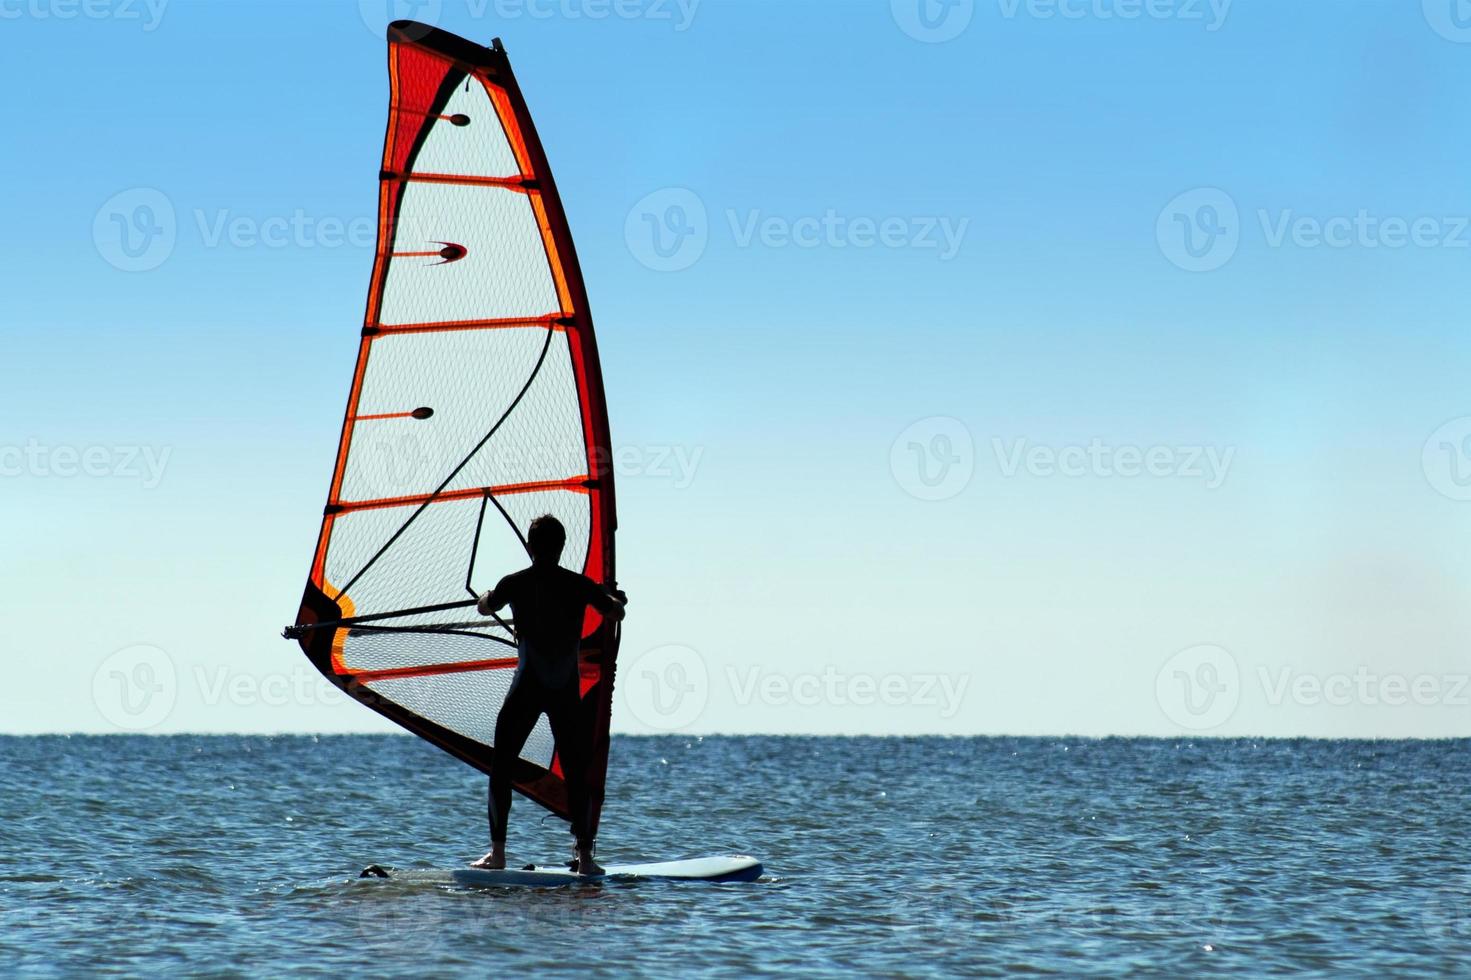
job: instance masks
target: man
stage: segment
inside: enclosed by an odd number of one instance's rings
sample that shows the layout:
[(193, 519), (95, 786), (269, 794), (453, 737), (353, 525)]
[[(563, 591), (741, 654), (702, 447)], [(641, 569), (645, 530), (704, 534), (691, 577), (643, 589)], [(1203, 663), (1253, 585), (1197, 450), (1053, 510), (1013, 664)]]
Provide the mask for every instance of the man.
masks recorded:
[(581, 874), (602, 874), (593, 857), (593, 841), (588, 832), (588, 805), (585, 771), (590, 740), (580, 709), (578, 655), (586, 607), (590, 605), (614, 622), (623, 620), (627, 596), (557, 564), (567, 539), (563, 525), (550, 514), (533, 519), (526, 538), (532, 566), (503, 578), (495, 588), (479, 597), (478, 612), (486, 617), (510, 604), (518, 642), (518, 666), (495, 727), (489, 809), (492, 850), (472, 866), (490, 869), (504, 869), (507, 823), (512, 800), (512, 771), (524, 745), (542, 712), (547, 714), (568, 792), (572, 834), (576, 837), (577, 869)]

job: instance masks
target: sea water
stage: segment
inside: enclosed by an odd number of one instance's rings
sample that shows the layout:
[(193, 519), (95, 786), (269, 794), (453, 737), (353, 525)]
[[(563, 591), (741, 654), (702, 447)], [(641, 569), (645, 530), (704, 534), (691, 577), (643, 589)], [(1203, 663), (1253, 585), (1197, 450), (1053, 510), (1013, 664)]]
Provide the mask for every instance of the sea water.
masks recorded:
[[(607, 863), (747, 852), (764, 860), (768, 877), (753, 884), (634, 882), (540, 890), (466, 890), (356, 879), (364, 865), (455, 867), (485, 850), (484, 779), (411, 736), (0, 738), (0, 975), (181, 974), (196, 975), (505, 974), (572, 969), (673, 976), (1004, 973), (1206, 975), (1471, 975), (1471, 742), (1423, 742), (725, 737), (615, 738), (598, 856)], [(548, 863), (569, 857), (565, 825), (520, 799), (512, 813), (511, 861)]]

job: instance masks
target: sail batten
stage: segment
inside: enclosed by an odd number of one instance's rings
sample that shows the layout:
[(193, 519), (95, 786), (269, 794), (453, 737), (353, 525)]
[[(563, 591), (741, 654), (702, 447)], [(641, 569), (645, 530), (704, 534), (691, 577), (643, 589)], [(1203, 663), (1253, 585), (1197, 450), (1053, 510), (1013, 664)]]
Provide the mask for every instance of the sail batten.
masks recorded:
[[(379, 237), (354, 371), (323, 523), (297, 622), (288, 631), (323, 675), (373, 709), (483, 771), (490, 771), (495, 718), (511, 681), (513, 624), (445, 613), (473, 606), (464, 600), (526, 563), (522, 530), (537, 514), (552, 513), (567, 527), (563, 565), (613, 586), (615, 515), (606, 406), (586, 293), (555, 182), (505, 53), (423, 25), (397, 21), (389, 29), (390, 108), (379, 175)], [(592, 610), (584, 623), (582, 677), (593, 828), (602, 802), (618, 630)], [(544, 806), (566, 818), (566, 787), (546, 731), (537, 730), (516, 764), (515, 786)]]
[(332, 505), (335, 514), (358, 510), (413, 506), (431, 502), (553, 490), (565, 490), (571, 492), (587, 492), (593, 484), (585, 474), (566, 478), (490, 487), (475, 487), (444, 493), (402, 497), (338, 502)]
[(505, 177), (500, 177), (426, 172), (410, 173), (399, 173), (385, 171), (380, 174), (380, 179), (396, 182), (441, 183), (494, 187), (527, 193), (538, 193), (540, 189), (534, 178), (517, 175)]

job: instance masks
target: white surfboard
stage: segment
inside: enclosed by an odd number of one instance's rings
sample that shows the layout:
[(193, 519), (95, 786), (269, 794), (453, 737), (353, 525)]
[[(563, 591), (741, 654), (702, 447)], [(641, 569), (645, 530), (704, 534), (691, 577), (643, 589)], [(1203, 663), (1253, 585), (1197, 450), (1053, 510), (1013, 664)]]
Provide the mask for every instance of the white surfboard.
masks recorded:
[(750, 856), (717, 856), (676, 861), (633, 865), (608, 865), (601, 876), (581, 876), (564, 867), (538, 866), (531, 869), (486, 870), (473, 868), (455, 869), (420, 869), (398, 870), (374, 865), (363, 871), (360, 877), (429, 884), (487, 887), (512, 886), (555, 887), (591, 882), (646, 879), (718, 882), (747, 882), (757, 880), (763, 873), (762, 862)]

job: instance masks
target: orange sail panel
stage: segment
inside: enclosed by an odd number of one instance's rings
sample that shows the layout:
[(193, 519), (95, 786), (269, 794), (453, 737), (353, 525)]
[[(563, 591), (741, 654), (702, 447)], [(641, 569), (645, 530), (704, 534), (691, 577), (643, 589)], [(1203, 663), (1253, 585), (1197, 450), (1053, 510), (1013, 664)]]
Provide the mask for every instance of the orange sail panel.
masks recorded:
[[(607, 416), (591, 316), (568, 225), (539, 139), (499, 40), (489, 49), (427, 25), (399, 21), (388, 27), (390, 109), (380, 178), (378, 242), (364, 325), (324, 519), (297, 623), (287, 630), (322, 674), (361, 702), (482, 771), (490, 772), (494, 726), (516, 665), (514, 623), (477, 616), (473, 597), (526, 563), (523, 534), (534, 515), (553, 513), (568, 530), (563, 565), (613, 585), (615, 513)], [(582, 709), (587, 713), (590, 828), (596, 831), (606, 769), (617, 628), (589, 609), (582, 646)], [(518, 791), (567, 818), (567, 791), (544, 717), (522, 751), (513, 778)]]

